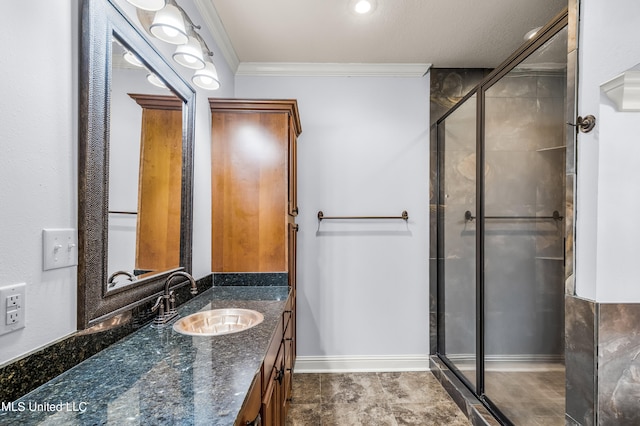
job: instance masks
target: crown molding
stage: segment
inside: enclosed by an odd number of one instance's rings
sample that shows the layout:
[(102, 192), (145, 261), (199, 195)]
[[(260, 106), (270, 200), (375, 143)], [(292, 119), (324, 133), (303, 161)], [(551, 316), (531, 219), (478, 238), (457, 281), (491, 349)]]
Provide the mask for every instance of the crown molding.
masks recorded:
[(241, 62), (237, 68), (236, 75), (249, 76), (347, 76), (392, 77), (422, 77), (427, 73), (432, 64), (420, 63), (407, 63), (403, 64), (391, 63), (293, 63)]
[(211, 0), (194, 0), (194, 3), (198, 10), (207, 28), (211, 34), (232, 72), (236, 72), (240, 63), (239, 59), (228, 35), (213, 3)]
[(626, 71), (618, 76), (602, 84), (601, 88), (610, 100), (614, 102), (619, 111), (640, 111), (640, 71)]

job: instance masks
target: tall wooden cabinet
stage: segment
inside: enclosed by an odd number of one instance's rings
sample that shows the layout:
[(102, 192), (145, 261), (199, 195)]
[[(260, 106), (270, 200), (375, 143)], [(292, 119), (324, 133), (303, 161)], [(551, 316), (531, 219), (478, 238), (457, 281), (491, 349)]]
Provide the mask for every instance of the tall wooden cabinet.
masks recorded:
[(301, 131), (296, 100), (260, 100), (210, 99), (212, 120), (212, 272), (290, 272), (288, 224), (294, 224), (297, 213), (296, 152), (296, 140)]
[(210, 98), (209, 102), (212, 114), (212, 271), (220, 273), (286, 272), (291, 293), (280, 329), (281, 339), (275, 339), (264, 363), (261, 379), (261, 413), (264, 425), (280, 425), (284, 423), (291, 396), (291, 381), (296, 352), (295, 336), (296, 328), (296, 242), (298, 227), (295, 220), (298, 213), (297, 196), (297, 139), (301, 132), (301, 127), (296, 100), (247, 100)]
[(135, 269), (139, 271), (160, 271), (175, 268), (180, 265), (182, 175), (182, 115), (183, 101), (174, 96), (166, 96), (139, 94), (129, 94), (142, 108), (139, 178), (138, 187), (138, 204), (136, 234), (136, 250)]

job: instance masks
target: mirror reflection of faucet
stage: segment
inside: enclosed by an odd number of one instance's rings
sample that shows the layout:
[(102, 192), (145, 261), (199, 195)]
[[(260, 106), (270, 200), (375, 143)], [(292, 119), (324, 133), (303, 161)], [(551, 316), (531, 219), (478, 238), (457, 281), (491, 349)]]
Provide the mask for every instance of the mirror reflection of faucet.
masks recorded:
[(124, 275), (128, 277), (126, 280), (120, 280), (123, 281), (132, 282), (137, 280), (137, 277), (133, 274), (129, 272), (120, 270), (122, 271), (117, 271), (110, 275), (107, 282), (108, 286), (109, 287), (113, 287), (117, 285), (120, 281), (115, 281), (118, 276)]
[(184, 282), (177, 285), (172, 289), (170, 287), (170, 282), (177, 277), (183, 277), (187, 279), (191, 286), (190, 293), (195, 296), (198, 292), (196, 283), (193, 277), (185, 271), (178, 271), (169, 275), (166, 280), (165, 283), (164, 293), (158, 297), (155, 304), (151, 309), (151, 312), (159, 311), (151, 326), (155, 328), (163, 328), (173, 319), (178, 315), (175, 305), (175, 298), (174, 289), (183, 286)]

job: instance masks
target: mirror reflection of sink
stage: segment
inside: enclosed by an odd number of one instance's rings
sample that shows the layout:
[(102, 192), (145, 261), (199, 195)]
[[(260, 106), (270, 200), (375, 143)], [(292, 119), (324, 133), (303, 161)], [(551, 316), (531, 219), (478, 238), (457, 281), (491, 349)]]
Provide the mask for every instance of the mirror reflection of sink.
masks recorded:
[(204, 311), (192, 314), (179, 320), (173, 325), (173, 329), (177, 332), (182, 334), (194, 336), (214, 336), (234, 333), (246, 330), (259, 324), (264, 320), (264, 316), (260, 313), (254, 310), (235, 308), (227, 308)]

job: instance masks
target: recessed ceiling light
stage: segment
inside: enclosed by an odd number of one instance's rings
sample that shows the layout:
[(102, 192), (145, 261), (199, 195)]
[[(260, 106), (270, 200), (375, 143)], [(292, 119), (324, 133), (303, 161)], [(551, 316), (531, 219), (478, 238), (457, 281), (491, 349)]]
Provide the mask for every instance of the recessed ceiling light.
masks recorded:
[(361, 14), (367, 14), (372, 12), (375, 8), (375, 1), (373, 0), (356, 0), (353, 4), (353, 9), (356, 13)]

